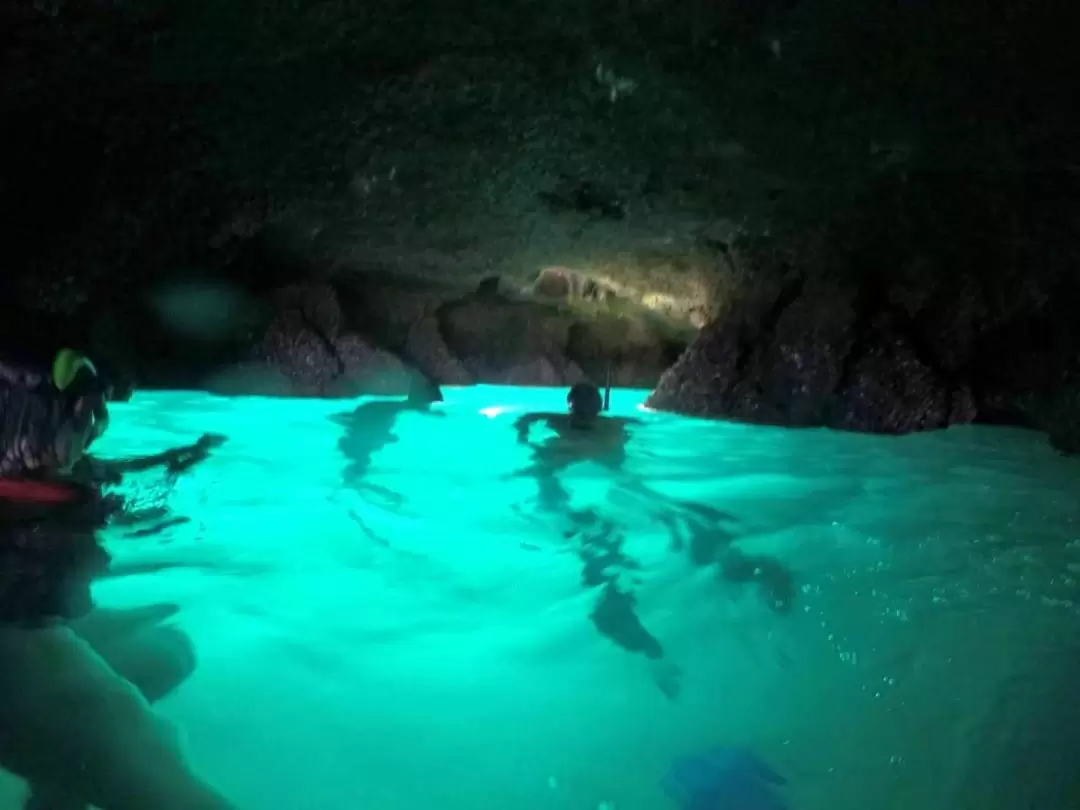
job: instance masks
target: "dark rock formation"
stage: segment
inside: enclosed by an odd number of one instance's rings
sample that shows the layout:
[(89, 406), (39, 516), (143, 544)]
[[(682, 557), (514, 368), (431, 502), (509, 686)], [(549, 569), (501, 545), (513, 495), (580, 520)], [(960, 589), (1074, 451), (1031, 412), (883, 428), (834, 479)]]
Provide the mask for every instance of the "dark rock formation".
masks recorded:
[(434, 379), (451, 384), (485, 383), (563, 386), (588, 378), (601, 379), (610, 370), (619, 385), (650, 388), (693, 337), (693, 330), (638, 308), (601, 308), (584, 311), (571, 306), (487, 291), (465, 292), (425, 285), (410, 285), (394, 279), (353, 276), (339, 283), (356, 323), (364, 324), (364, 332)]
[(833, 227), (781, 245), (760, 246), (745, 258), (755, 268), (728, 312), (709, 325), (663, 378), (649, 401), (656, 408), (784, 425), (819, 426), (887, 433), (903, 433), (977, 421), (1028, 425), (1046, 430), (1059, 446), (1076, 448), (1076, 385), (1080, 338), (1075, 302), (1080, 301), (1080, 245), (1077, 241), (1080, 180), (1063, 174), (996, 177), (912, 176), (878, 188), (856, 215), (843, 216)]
[(537, 298), (568, 303), (585, 302), (608, 302), (618, 299), (618, 292), (612, 286), (590, 277), (586, 274), (566, 267), (546, 267), (540, 271), (528, 291)]
[[(686, 340), (684, 325), (714, 324), (656, 391), (657, 405), (785, 424), (827, 424), (867, 430), (909, 431), (976, 419), (1042, 425), (1068, 446), (1080, 384), (1066, 270), (1075, 272), (1075, 79), (1066, 66), (1075, 47), (1062, 2), (867, 4), (858, 0), (669, 0), (551, 0), (542, 4), (480, 2), (473, 15), (410, 2), (240, 5), (11, 0), (0, 5), (0, 210), (2, 337), (25, 344), (77, 343), (147, 385), (213, 386), (216, 390), (328, 396), (401, 389), (412, 370), (446, 383), (497, 382), (564, 384), (613, 369), (616, 384), (651, 386)], [(177, 293), (196, 276), (207, 289)]]
[[(341, 278), (302, 280), (261, 289), (257, 285), (206, 281), (172, 282), (131, 300), (105, 301), (73, 315), (33, 315), (20, 322), (6, 322), (0, 352), (15, 346), (18, 356), (44, 364), (64, 345), (84, 348), (112, 375), (144, 387), (203, 388), (222, 394), (333, 397), (406, 393), (417, 374), (445, 385), (479, 383), (566, 386), (586, 378), (603, 379), (610, 370), (615, 384), (650, 389), (692, 338), (692, 331), (640, 310), (588, 311), (502, 294), (490, 284), (464, 291), (393, 276), (352, 273)], [(20, 350), (29, 338), (32, 352)]]
[(327, 283), (290, 285), (274, 292), (270, 299), (273, 305), (271, 316), (240, 363), (226, 365), (204, 383), (209, 389), (224, 393), (259, 393), (296, 396), (349, 397), (361, 394), (407, 394), (412, 373), (399, 358), (372, 344), (349, 330), (335, 289)]
[(826, 426), (867, 432), (900, 433), (944, 427), (974, 419), (970, 390), (965, 384), (954, 384), (939, 367), (920, 358), (911, 341), (889, 311), (857, 307), (861, 296), (857, 285), (797, 277), (736, 305), (731, 314), (706, 328), (691, 347), (663, 377), (648, 403), (653, 407), (699, 415), (724, 416), (748, 421), (791, 426)]

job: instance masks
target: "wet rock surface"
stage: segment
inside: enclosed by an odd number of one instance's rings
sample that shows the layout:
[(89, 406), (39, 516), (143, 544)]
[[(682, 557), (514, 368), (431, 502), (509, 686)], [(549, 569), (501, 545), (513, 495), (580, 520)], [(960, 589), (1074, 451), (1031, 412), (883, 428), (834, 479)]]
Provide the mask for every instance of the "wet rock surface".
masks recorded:
[(904, 433), (978, 421), (1032, 426), (1047, 432), (1062, 450), (1076, 447), (1075, 375), (1080, 338), (1074, 307), (1080, 293), (1080, 253), (1075, 242), (1080, 181), (1063, 174), (1052, 177), (907, 178), (901, 186), (876, 193), (873, 204), (831, 226), (790, 241), (784, 251), (772, 244), (748, 251), (745, 261), (755, 269), (727, 312), (707, 327), (661, 381), (649, 401), (656, 408), (784, 425), (819, 426), (884, 433)]
[(694, 337), (693, 329), (641, 310), (585, 310), (499, 291), (494, 285), (462, 290), (399, 277), (352, 274), (342, 278), (298, 281), (264, 289), (214, 281), (176, 282), (160, 294), (96, 309), (93, 320), (40, 315), (20, 325), (7, 324), (11, 332), (34, 335), (36, 360), (46, 363), (57, 349), (69, 344), (85, 348), (112, 377), (150, 387), (202, 388), (219, 394), (316, 397), (353, 397), (363, 394), (406, 394), (417, 374), (443, 384), (464, 385), (479, 383), (564, 386), (587, 378), (602, 379), (610, 373), (615, 384), (649, 389)]

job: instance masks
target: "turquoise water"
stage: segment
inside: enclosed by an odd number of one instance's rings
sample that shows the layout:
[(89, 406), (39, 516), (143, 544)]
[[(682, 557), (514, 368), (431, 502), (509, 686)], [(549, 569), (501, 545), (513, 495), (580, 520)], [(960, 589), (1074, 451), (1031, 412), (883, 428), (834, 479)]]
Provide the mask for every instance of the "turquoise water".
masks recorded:
[[(134, 476), (125, 491), (138, 507), (168, 510), (157, 522), (189, 518), (156, 532), (117, 526), (106, 534), (114, 574), (94, 586), (98, 605), (118, 609), (169, 603), (180, 607), (171, 621), (192, 638), (198, 661), (194, 675), (155, 707), (176, 726), (195, 768), (242, 810), (598, 810), (657, 810), (674, 807), (657, 785), (673, 757), (720, 743), (750, 746), (786, 776), (793, 810), (1079, 807), (1080, 705), (1074, 678), (1080, 647), (1080, 463), (1056, 456), (1039, 436), (1009, 429), (971, 428), (900, 438), (787, 430), (691, 420), (642, 411), (645, 392), (615, 392), (612, 412), (642, 418), (620, 475), (588, 462), (569, 467), (561, 476), (574, 507), (623, 527), (626, 554), (641, 566), (633, 578), (639, 618), (666, 650), (662, 663), (622, 650), (589, 622), (597, 591), (582, 584), (582, 561), (569, 550), (567, 516), (538, 504), (527, 448), (516, 443), (512, 422), (528, 409), (563, 409), (563, 391), (478, 387), (448, 390), (435, 412), (399, 415), (390, 442), (372, 454), (363, 489), (344, 486), (339, 416), (359, 403), (217, 398), (195, 393), (142, 393), (115, 410), (100, 456), (152, 453), (214, 431), (230, 438), (210, 459), (170, 483), (159, 471)], [(729, 581), (672, 546), (670, 517), (692, 502), (725, 511), (731, 547), (781, 562), (796, 584), (789, 611), (776, 611), (756, 582)], [(660, 687), (669, 675), (680, 683), (675, 698)]]

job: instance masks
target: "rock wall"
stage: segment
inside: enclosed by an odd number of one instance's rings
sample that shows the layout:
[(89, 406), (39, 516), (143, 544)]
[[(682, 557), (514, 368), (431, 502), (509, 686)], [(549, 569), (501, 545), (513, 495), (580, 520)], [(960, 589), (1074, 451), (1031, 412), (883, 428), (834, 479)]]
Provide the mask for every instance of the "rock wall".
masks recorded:
[(333, 278), (312, 278), (260, 289), (214, 280), (175, 282), (133, 300), (93, 309), (91, 318), (55, 319), (49, 328), (36, 316), (38, 352), (44, 359), (65, 343), (84, 347), (111, 372), (149, 387), (202, 388), (225, 394), (337, 397), (405, 393), (417, 374), (444, 384), (569, 385), (584, 379), (603, 380), (609, 372), (615, 385), (650, 389), (689, 343), (694, 331), (642, 309), (580, 310), (568, 304), (499, 291), (494, 279), (476, 289), (463, 290), (395, 276), (349, 273)]
[(749, 250), (746, 261), (754, 270), (727, 312), (710, 324), (662, 379), (649, 401), (656, 408), (784, 425), (817, 426), (886, 433), (903, 433), (977, 421), (1026, 425), (1047, 431), (1061, 449), (1075, 449), (1080, 336), (1075, 303), (1080, 300), (1079, 179), (1068, 174), (1038, 175), (1023, 173), (1000, 176), (931, 175), (897, 178), (875, 190), (858, 209), (825, 228)]

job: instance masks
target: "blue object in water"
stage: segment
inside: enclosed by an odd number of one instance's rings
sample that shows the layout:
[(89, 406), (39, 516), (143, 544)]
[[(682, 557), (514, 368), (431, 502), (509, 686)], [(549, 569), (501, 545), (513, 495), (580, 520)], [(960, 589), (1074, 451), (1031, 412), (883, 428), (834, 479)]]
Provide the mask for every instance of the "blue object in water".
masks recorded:
[(788, 802), (779, 789), (787, 783), (783, 777), (751, 751), (744, 748), (721, 746), (699, 753), (676, 758), (659, 784), (681, 810), (788, 810)]

